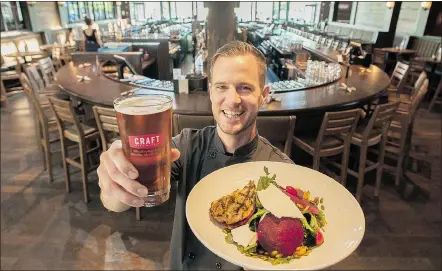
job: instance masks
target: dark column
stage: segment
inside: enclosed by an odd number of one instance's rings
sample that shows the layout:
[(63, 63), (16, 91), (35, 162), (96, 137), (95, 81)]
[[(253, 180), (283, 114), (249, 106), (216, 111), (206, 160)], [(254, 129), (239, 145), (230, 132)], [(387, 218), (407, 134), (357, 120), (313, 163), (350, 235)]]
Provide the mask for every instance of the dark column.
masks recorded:
[(402, 37), (396, 37), (396, 30), (402, 2), (398, 1), (399, 2), (395, 2), (395, 6), (394, 6), (390, 23), (389, 30), (388, 32), (379, 32), (378, 38), (376, 43), (376, 47), (379, 48), (392, 47), (400, 44), (395, 44), (395, 39), (400, 40), (402, 40)]
[(207, 19), (207, 30), (206, 28), (207, 42), (208, 56), (207, 60), (209, 61), (216, 51), (218, 49), (227, 43), (235, 39), (235, 28), (236, 26), (234, 9), (238, 4), (238, 2), (205, 2), (205, 6), (209, 8)]

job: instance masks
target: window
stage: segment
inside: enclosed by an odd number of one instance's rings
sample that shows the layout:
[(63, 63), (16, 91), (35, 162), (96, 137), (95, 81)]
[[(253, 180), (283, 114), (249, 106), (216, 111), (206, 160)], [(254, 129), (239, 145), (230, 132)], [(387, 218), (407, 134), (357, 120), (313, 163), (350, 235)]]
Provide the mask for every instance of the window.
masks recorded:
[(208, 13), (208, 8), (205, 8), (204, 6), (204, 2), (196, 2), (197, 4), (197, 20), (201, 21), (205, 21)]
[(333, 21), (343, 23), (350, 23), (351, 12), (352, 8), (353, 2), (348, 2), (338, 1), (340, 2), (335, 2), (334, 12), (333, 17)]
[(176, 19), (177, 17), (177, 11), (176, 2), (170, 2), (170, 9), (171, 19)]
[(159, 2), (145, 2), (145, 11), (147, 19), (161, 20), (161, 3)]
[(74, 23), (80, 20), (78, 7), (78, 3), (76, 2), (68, 2), (67, 6), (68, 8), (68, 12), (69, 18), (68, 16), (69, 23)]
[(114, 19), (114, 7), (112, 2), (106, 2), (104, 3), (105, 7), (106, 19)]
[[(251, 21), (252, 19), (252, 6), (253, 2), (240, 2), (239, 8), (235, 8), (235, 13), (238, 18), (238, 20), (239, 22), (244, 21)], [(254, 14), (254, 9), (253, 12)]]
[(178, 2), (177, 1), (176, 6), (177, 17), (181, 19), (192, 18), (192, 2)]
[(74, 23), (83, 21), (85, 17), (88, 17), (95, 21), (110, 19), (115, 19), (115, 11), (114, 2), (87, 2), (71, 1), (67, 3), (68, 15), (68, 19), (69, 23)]
[(256, 5), (256, 19), (259, 21), (267, 21), (272, 19), (273, 13), (273, 2), (257, 2)]
[(280, 1), (279, 10), (279, 19), (282, 20), (286, 20), (287, 16), (287, 11), (288, 13), (287, 7), (288, 9), (287, 3), (286, 1), (282, 1), (281, 3)]
[(289, 20), (292, 20), (296, 22), (303, 23), (315, 23), (316, 3), (312, 2), (290, 2), (289, 5), (288, 16)]
[(88, 2), (88, 10), (89, 18), (92, 18), (90, 19), (95, 20), (95, 18), (93, 10), (94, 10), (93, 7), (93, 2)]
[(135, 3), (130, 3), (130, 4), (133, 9), (131, 10), (131, 14), (133, 14), (133, 16), (131, 16), (131, 19), (137, 22), (144, 22), (146, 19), (144, 5), (144, 3), (134, 2)]
[(169, 3), (171, 2), (161, 2), (162, 10), (162, 16), (161, 14), (162, 19), (164, 19), (169, 20), (170, 18), (169, 7)]
[(78, 2), (78, 4), (80, 20), (82, 20), (90, 14), (88, 14), (88, 10), (87, 3), (86, 2)]

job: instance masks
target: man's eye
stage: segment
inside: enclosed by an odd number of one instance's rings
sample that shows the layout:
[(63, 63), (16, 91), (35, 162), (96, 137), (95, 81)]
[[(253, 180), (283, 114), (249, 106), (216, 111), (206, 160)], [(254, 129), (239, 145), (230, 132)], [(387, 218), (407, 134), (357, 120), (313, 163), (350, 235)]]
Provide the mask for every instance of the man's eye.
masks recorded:
[(240, 85), (238, 89), (242, 91), (250, 91), (253, 89), (251, 87), (244, 85), (241, 86)]
[(223, 85), (218, 85), (215, 87), (219, 90), (223, 90), (227, 89), (227, 86)]

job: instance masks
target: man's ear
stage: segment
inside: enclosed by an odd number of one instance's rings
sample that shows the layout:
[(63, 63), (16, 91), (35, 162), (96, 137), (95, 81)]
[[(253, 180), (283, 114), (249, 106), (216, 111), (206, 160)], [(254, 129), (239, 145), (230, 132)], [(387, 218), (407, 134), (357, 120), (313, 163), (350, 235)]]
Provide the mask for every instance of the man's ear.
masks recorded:
[(265, 85), (260, 97), (260, 102), (259, 106), (262, 106), (265, 102), (266, 101), (270, 91), (270, 87), (269, 85)]
[(209, 81), (208, 86), (209, 96), (211, 103), (212, 101), (212, 85)]

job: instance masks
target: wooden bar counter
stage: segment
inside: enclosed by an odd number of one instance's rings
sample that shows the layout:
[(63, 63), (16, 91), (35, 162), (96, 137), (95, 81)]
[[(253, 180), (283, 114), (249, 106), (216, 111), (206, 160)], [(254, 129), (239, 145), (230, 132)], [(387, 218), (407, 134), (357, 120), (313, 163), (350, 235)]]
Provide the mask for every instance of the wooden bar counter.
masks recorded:
[[(346, 82), (344, 78), (324, 86), (276, 94), (273, 94), (275, 98), (281, 99), (280, 103), (275, 101), (265, 105), (260, 110), (260, 115), (290, 115), (313, 111), (338, 110), (349, 107), (356, 107), (367, 103), (375, 98), (388, 87), (390, 79), (385, 73), (376, 66), (371, 67), (372, 73), (360, 73), (360, 66), (352, 66), (351, 73), (348, 84), (357, 88), (352, 92), (347, 92), (340, 88), (340, 82)], [(86, 103), (108, 106), (113, 106), (113, 101), (123, 93), (140, 87), (119, 82), (109, 78), (103, 74), (98, 75), (94, 65), (87, 67), (80, 68), (72, 62), (59, 69), (56, 75), (56, 80), (60, 88), (69, 94), (81, 100)], [(180, 114), (211, 115), (211, 108), (209, 96), (207, 92), (192, 92), (189, 94), (181, 94), (163, 91), (151, 90), (154, 93), (169, 95), (173, 98), (173, 111)], [(78, 81), (77, 75), (83, 76), (87, 76), (92, 80), (79, 82)]]

